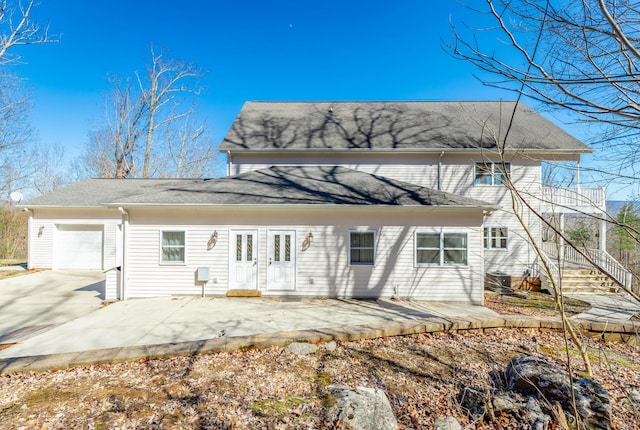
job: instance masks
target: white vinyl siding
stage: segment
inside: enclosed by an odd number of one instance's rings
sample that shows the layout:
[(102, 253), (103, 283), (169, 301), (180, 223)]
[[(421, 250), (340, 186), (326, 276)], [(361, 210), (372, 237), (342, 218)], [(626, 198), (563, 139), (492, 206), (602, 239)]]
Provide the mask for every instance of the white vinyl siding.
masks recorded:
[[(371, 298), (396, 296), (419, 300), (452, 301), (471, 303), (482, 303), (483, 274), (482, 217), (480, 210), (464, 213), (455, 210), (446, 212), (379, 208), (357, 209), (326, 208), (322, 209), (245, 209), (229, 208), (224, 210), (206, 209), (190, 210), (173, 209), (154, 213), (153, 209), (131, 209), (127, 290), (129, 298), (168, 295), (201, 294), (202, 285), (194, 282), (194, 274), (199, 266), (210, 267), (210, 280), (205, 287), (206, 295), (225, 295), (229, 285), (229, 243), (235, 243), (234, 230), (256, 230), (258, 246), (253, 255), (257, 260), (258, 289), (264, 295), (306, 297), (354, 297)], [(431, 226), (449, 232), (467, 233), (469, 243), (468, 266), (415, 267), (413, 238), (416, 231)], [(268, 290), (268, 233), (275, 230), (291, 231), (296, 247), (295, 291)], [(185, 230), (187, 239), (186, 264), (182, 266), (159, 266), (159, 230)], [(375, 265), (349, 265), (350, 232), (369, 231), (375, 233)], [(214, 231), (218, 232), (218, 240), (213, 248), (207, 245)], [(306, 240), (310, 232), (314, 241)]]
[[(535, 253), (530, 245), (530, 241), (521, 224), (513, 214), (511, 198), (508, 188), (504, 186), (475, 186), (475, 163), (482, 162), (494, 166), (501, 163), (497, 155), (487, 151), (474, 154), (446, 153), (326, 153), (320, 152), (271, 154), (267, 153), (233, 153), (232, 174), (265, 168), (274, 165), (315, 165), (328, 166), (337, 165), (362, 171), (435, 189), (439, 187), (443, 191), (477, 199), (502, 207), (486, 219), (487, 223), (508, 228), (510, 246), (506, 251), (489, 249), (486, 255), (486, 265), (488, 270), (505, 272), (513, 276), (521, 276), (535, 259)], [(516, 156), (506, 160), (509, 165), (511, 180), (522, 193), (534, 210), (539, 210), (541, 194), (541, 161), (533, 158)], [(528, 208), (522, 208), (522, 215), (534, 238), (541, 239), (541, 222)], [(479, 242), (482, 248), (482, 237)]]
[(115, 209), (58, 208), (54, 209), (44, 208), (34, 208), (29, 230), (29, 252), (30, 260), (28, 264), (30, 268), (61, 268), (57, 264), (59, 258), (56, 241), (57, 226), (81, 226), (86, 225), (101, 226), (103, 230), (103, 237), (102, 262), (99, 267), (104, 270), (108, 270), (120, 264), (118, 260), (117, 244), (119, 231), (118, 226), (121, 222), (121, 214)]

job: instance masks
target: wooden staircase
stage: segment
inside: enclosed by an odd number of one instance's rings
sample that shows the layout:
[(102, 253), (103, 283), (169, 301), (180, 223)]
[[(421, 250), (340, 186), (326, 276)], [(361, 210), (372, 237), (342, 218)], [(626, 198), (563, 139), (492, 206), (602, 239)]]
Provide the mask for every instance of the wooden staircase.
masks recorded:
[(606, 275), (599, 271), (594, 269), (576, 268), (565, 268), (562, 273), (562, 280), (561, 285), (563, 293), (616, 293), (621, 291), (618, 285)]

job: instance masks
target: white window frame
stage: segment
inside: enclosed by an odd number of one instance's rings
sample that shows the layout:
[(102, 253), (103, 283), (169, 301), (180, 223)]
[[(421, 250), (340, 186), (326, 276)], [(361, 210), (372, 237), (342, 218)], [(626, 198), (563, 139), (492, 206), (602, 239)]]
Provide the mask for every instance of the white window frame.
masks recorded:
[[(186, 265), (187, 255), (187, 234), (186, 230), (182, 229), (168, 229), (164, 230), (160, 230), (159, 239), (159, 265), (170, 265), (174, 266), (179, 265)], [(163, 252), (164, 247), (163, 244), (163, 237), (165, 233), (182, 233), (184, 238), (182, 246), (176, 246), (176, 248), (182, 248), (184, 253), (184, 257), (182, 261), (165, 261), (163, 258), (164, 253)]]
[[(501, 174), (504, 175), (505, 173), (510, 176), (511, 174), (511, 162), (479, 161), (478, 161), (474, 163), (474, 178), (473, 182), (474, 186), (500, 186), (504, 185), (503, 181), (496, 177)], [(490, 183), (478, 182), (478, 166), (481, 165), (490, 167), (489, 177), (491, 181)], [(507, 169), (503, 169), (504, 166)]]
[[(491, 250), (495, 250), (504, 251), (508, 250), (509, 244), (509, 232), (507, 227), (497, 226), (488, 226), (483, 228), (483, 245), (484, 249)], [(497, 246), (493, 246), (495, 240), (501, 241), (503, 238), (505, 242), (505, 247)], [(501, 235), (497, 237), (494, 234), (494, 230), (499, 230), (497, 229), (504, 230), (504, 236)]]
[[(459, 231), (433, 231), (417, 230), (414, 234), (414, 263), (416, 267), (467, 267), (469, 259), (469, 236), (467, 232)], [(437, 235), (439, 239), (439, 263), (423, 263), (418, 261), (418, 235), (420, 234)], [(446, 235), (465, 235), (465, 249), (464, 263), (449, 263), (445, 262), (445, 248), (444, 244)], [(434, 248), (420, 248), (423, 249), (436, 249)], [(459, 249), (457, 248), (449, 248), (452, 249)]]
[[(376, 245), (376, 230), (349, 230), (348, 241), (348, 260), (349, 266), (360, 267), (371, 267), (375, 266), (376, 262), (376, 256), (377, 252)], [(370, 263), (352, 262), (351, 255), (352, 248), (351, 243), (352, 234), (373, 234), (373, 261)], [(369, 249), (363, 247), (361, 249)]]

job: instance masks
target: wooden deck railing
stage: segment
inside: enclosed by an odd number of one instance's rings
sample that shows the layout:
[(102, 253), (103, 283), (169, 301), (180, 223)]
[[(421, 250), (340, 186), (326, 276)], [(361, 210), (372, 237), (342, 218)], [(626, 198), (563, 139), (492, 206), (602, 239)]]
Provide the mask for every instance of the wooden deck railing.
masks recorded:
[(606, 193), (605, 188), (566, 188), (542, 187), (542, 201), (549, 205), (556, 205), (562, 207), (572, 208), (583, 207), (595, 207), (602, 210), (606, 210)]

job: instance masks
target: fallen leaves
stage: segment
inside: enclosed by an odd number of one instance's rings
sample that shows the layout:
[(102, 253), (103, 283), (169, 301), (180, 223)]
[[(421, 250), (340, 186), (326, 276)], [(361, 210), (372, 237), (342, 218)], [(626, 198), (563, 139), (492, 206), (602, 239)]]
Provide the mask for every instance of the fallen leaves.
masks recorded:
[[(470, 428), (503, 429), (519, 427), (510, 416), (497, 415), (495, 421), (472, 422), (459, 405), (456, 395), (461, 385), (488, 388), (490, 383), (489, 372), (501, 372), (509, 360), (524, 350), (564, 367), (564, 340), (556, 333), (515, 330), (499, 330), (490, 333), (449, 334), (443, 333), (384, 338), (340, 343), (335, 351), (320, 350), (315, 354), (296, 356), (282, 353), (282, 348), (274, 347), (266, 349), (136, 361), (126, 363), (89, 366), (49, 372), (32, 372), (0, 376), (0, 428), (14, 429), (57, 428), (210, 428), (221, 429), (244, 428), (285, 429), (292, 428), (340, 428), (333, 423), (324, 422), (325, 410), (333, 403), (326, 387), (333, 383), (384, 389), (402, 428), (431, 428), (435, 419), (451, 415)], [(637, 347), (622, 344), (604, 343), (588, 339), (597, 379), (611, 394), (616, 429), (623, 430), (637, 428), (640, 423), (640, 414), (628, 407), (624, 400), (632, 390), (640, 390), (640, 354)], [(573, 365), (579, 371), (581, 362), (576, 358)]]

